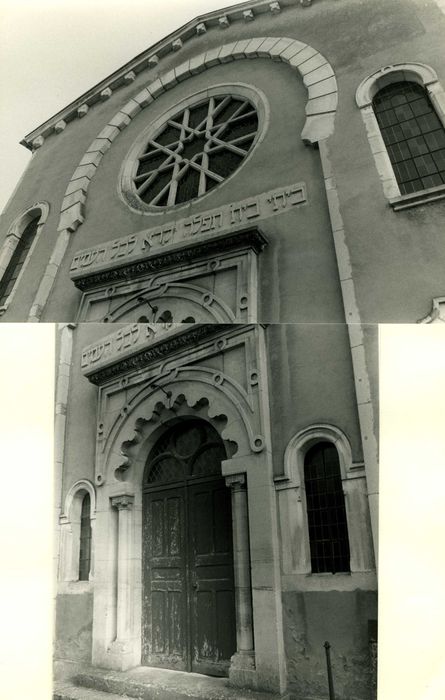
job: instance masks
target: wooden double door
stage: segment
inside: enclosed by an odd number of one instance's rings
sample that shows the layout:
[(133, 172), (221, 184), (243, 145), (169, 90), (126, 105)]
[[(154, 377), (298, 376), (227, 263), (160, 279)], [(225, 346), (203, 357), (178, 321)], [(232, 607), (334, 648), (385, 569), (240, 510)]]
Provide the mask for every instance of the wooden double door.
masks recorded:
[(222, 478), (213, 476), (185, 479), (180, 484), (154, 485), (144, 487), (143, 520), (143, 607), (142, 664), (220, 676), (227, 675), (231, 655), (236, 651), (236, 645), (231, 504), (231, 495)]

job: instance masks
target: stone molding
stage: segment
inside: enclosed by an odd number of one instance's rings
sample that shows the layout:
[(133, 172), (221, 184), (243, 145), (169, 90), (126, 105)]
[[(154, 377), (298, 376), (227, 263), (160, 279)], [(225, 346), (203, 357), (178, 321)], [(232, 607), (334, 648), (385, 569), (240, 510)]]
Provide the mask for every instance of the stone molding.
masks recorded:
[(230, 251), (248, 247), (258, 253), (267, 245), (267, 239), (261, 231), (256, 228), (243, 229), (219, 236), (212, 235), (203, 240), (189, 242), (185, 245), (169, 246), (164, 250), (147, 255), (145, 259), (129, 262), (121, 259), (108, 269), (93, 273), (70, 273), (76, 287), (83, 291), (107, 284), (113, 284), (123, 280), (135, 279), (148, 273), (156, 273), (162, 270), (180, 265), (186, 265), (196, 260)]
[[(262, 408), (261, 388), (265, 372), (264, 361), (256, 349), (263, 328), (255, 325), (226, 325), (211, 324), (206, 326), (192, 326), (190, 331), (172, 336), (132, 358), (117, 363), (118, 375), (111, 371), (113, 367), (105, 368), (103, 380), (100, 391), (100, 402), (98, 422), (98, 445), (96, 459), (96, 485), (101, 486), (112, 477), (122, 492), (123, 475), (135, 462), (135, 451), (157, 425), (161, 414), (167, 413), (163, 423), (187, 410), (191, 413), (205, 406), (210, 406), (208, 419), (216, 416), (227, 421), (223, 437), (237, 444), (239, 454), (259, 454), (267, 447), (268, 423), (267, 414)], [(118, 438), (119, 433), (132, 415), (134, 429), (128, 437)], [(236, 372), (218, 368), (218, 357), (227, 359), (228, 367), (237, 366)], [(92, 374), (88, 378), (93, 381), (97, 377)], [(112, 411), (107, 407), (112, 401)]]
[[(221, 10), (208, 13), (197, 17), (176, 30), (167, 37), (151, 47), (123, 66), (24, 137), (20, 144), (31, 150), (41, 147), (47, 137), (54, 133), (59, 133), (55, 127), (57, 123), (63, 120), (66, 124), (75, 119), (84, 117), (87, 110), (105, 99), (118, 89), (127, 85), (132, 72), (135, 76), (144, 71), (156, 67), (161, 60), (182, 49), (192, 37), (208, 34), (211, 29), (226, 29), (236, 22), (244, 23), (254, 20), (261, 15), (275, 15), (286, 10), (288, 6), (292, 9), (295, 5), (295, 0), (281, 0), (281, 2), (271, 2), (267, 0), (255, 0), (243, 4), (242, 9), (238, 6), (226, 9), (225, 14), (221, 14)], [(311, 4), (311, 0), (306, 1), (300, 0), (300, 5), (305, 6)]]
[(432, 303), (432, 308), (429, 314), (423, 318), (417, 321), (417, 323), (428, 324), (445, 323), (445, 296), (433, 298)]
[(117, 495), (110, 498), (112, 506), (118, 510), (131, 510), (134, 504), (134, 496), (126, 494), (121, 495)]
[[(123, 358), (115, 356), (107, 360), (100, 369), (92, 368), (83, 369), (84, 373), (93, 384), (101, 385), (131, 371), (140, 370), (152, 362), (164, 358), (185, 348), (193, 346), (201, 341), (219, 333), (227, 332), (232, 326), (228, 324), (200, 324), (192, 325), (184, 324), (188, 329), (182, 332), (175, 332), (167, 337), (145, 347), (138, 346), (128, 350)], [(102, 345), (106, 344), (108, 339), (104, 339)], [(133, 328), (133, 324), (126, 328)]]

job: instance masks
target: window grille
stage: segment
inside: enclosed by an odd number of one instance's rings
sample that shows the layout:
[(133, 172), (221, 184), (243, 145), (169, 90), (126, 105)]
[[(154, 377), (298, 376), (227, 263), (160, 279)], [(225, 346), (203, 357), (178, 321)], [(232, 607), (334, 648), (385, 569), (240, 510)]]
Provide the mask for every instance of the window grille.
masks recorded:
[(4, 305), (15, 285), (21, 270), (27, 257), (34, 238), (37, 232), (38, 218), (35, 218), (27, 225), (22, 234), (13, 253), (3, 276), (0, 282), (0, 306)]
[(79, 581), (85, 581), (89, 580), (90, 569), (91, 565), (91, 544), (92, 534), (90, 516), (91, 518), (91, 511), (90, 496), (87, 492), (83, 498), (82, 502), (81, 513), (80, 538), (79, 569)]
[(346, 514), (338, 453), (334, 445), (328, 442), (320, 442), (310, 448), (305, 457), (304, 470), (312, 570), (313, 573), (329, 572), (333, 573), (350, 571), (350, 556)]
[(418, 83), (408, 82), (396, 82), (382, 89), (374, 96), (373, 107), (401, 193), (406, 194), (445, 184), (445, 130), (436, 113), (425, 90)]
[(221, 461), (227, 457), (224, 444), (216, 430), (204, 420), (189, 420), (172, 427), (161, 437), (152, 450), (147, 460), (144, 480), (147, 486), (156, 483), (181, 482), (198, 477), (206, 476), (221, 475)]
[(209, 98), (179, 112), (164, 124), (153, 139), (149, 140), (139, 158), (133, 182), (137, 195), (147, 204), (161, 207), (183, 203), (209, 192), (237, 169), (252, 147), (258, 128), (258, 116), (255, 108), (248, 100), (224, 95)]

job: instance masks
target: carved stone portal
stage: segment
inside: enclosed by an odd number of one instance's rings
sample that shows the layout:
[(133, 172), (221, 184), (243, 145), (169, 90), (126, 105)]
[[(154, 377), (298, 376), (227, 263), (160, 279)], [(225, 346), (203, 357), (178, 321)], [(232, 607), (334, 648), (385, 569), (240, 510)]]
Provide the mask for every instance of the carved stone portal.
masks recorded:
[[(232, 500), (237, 646), (229, 668), (230, 681), (236, 685), (282, 692), (285, 683), (280, 586), (278, 562), (279, 554), (275, 492), (272, 473), (266, 358), (263, 327), (251, 325), (211, 326), (183, 330), (177, 327), (134, 344), (133, 349), (122, 349), (125, 328), (97, 345), (109, 348), (107, 356), (93, 362), (95, 348), (91, 347), (84, 352), (84, 371), (89, 379), (100, 386), (96, 459), (97, 509), (96, 536), (97, 547), (93, 633), (93, 663), (102, 667), (124, 670), (141, 664), (142, 572), (142, 484), (145, 464), (151, 449), (169, 427), (181, 421), (199, 418), (210, 423), (222, 438), (228, 458), (221, 462), (222, 475), (232, 492)], [(256, 532), (255, 541), (250, 541), (249, 532)]]

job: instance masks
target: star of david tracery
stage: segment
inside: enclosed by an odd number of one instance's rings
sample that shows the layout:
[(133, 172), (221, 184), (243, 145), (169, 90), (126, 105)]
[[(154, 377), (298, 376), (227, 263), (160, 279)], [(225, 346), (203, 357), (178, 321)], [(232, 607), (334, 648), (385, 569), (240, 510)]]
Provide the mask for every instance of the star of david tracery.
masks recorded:
[(252, 147), (258, 128), (258, 118), (256, 110), (249, 101), (228, 96), (217, 96), (183, 110), (167, 121), (155, 137), (147, 143), (143, 154), (139, 156), (134, 183), (138, 196), (147, 204), (158, 206), (168, 206), (185, 202), (208, 192), (236, 170)]

